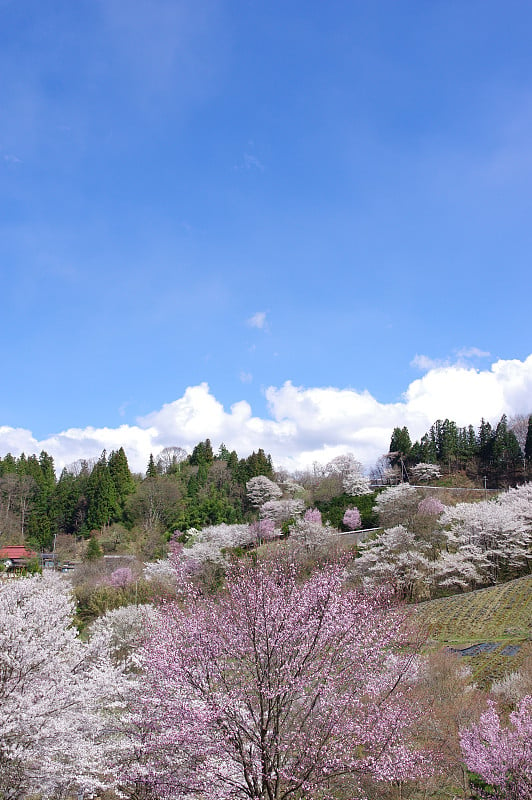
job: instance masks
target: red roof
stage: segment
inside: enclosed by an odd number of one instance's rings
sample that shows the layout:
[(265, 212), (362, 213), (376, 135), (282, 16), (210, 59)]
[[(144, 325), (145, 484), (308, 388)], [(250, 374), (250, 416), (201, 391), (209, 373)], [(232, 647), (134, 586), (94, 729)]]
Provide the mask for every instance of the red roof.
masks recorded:
[(31, 558), (37, 555), (35, 551), (29, 550), (24, 546), (8, 546), (0, 548), (0, 559), (12, 559)]

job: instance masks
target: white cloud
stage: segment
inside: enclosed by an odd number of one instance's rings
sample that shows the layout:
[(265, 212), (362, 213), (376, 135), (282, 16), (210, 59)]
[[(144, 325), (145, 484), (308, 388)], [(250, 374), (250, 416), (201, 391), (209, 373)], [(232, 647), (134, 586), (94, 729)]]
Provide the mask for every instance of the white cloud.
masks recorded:
[(532, 412), (532, 355), (525, 360), (499, 360), (483, 371), (460, 365), (435, 367), (409, 385), (400, 401), (393, 403), (381, 403), (368, 392), (337, 388), (297, 387), (289, 381), (279, 387), (268, 387), (266, 394), (270, 414), (266, 417), (253, 416), (251, 407), (245, 399), (235, 403), (227, 410), (214, 396), (206, 383), (187, 388), (182, 397), (138, 420), (135, 426), (125, 425), (115, 428), (98, 428), (70, 429), (38, 441), (28, 429), (0, 427), (0, 453), (37, 453), (44, 449), (53, 456), (58, 470), (77, 459), (97, 457), (105, 447), (108, 451), (124, 446), (132, 469), (144, 472), (151, 451), (156, 454), (165, 446), (178, 445), (190, 449), (199, 441), (209, 437), (215, 448), (222, 442), (243, 456), (260, 447), (271, 453), (275, 464), (293, 469), (311, 465), (313, 461), (328, 461), (343, 452), (350, 451), (367, 466), (388, 450), (391, 433), (395, 426), (407, 426), (413, 439), (419, 438), (436, 419), (448, 417), (461, 426), (471, 423), (477, 427), (481, 416), (495, 423), (503, 413), (510, 415)]
[(266, 312), (264, 311), (258, 311), (248, 318), (247, 323), (250, 327), (254, 327), (258, 329), (264, 329), (267, 327)]
[(487, 351), (484, 351), (478, 348), (473, 346), (474, 347), (464, 347), (458, 350), (457, 353), (458, 358), (470, 358), (474, 357), (479, 358), (486, 358), (490, 357), (491, 353)]
[(239, 377), (240, 381), (243, 383), (250, 383), (253, 381), (253, 377), (252, 373), (243, 371), (241, 371)]
[(416, 354), (410, 363), (410, 366), (417, 368), (422, 371), (426, 371), (443, 366), (445, 362), (440, 359), (434, 359), (428, 356), (421, 354)]
[(475, 358), (487, 358), (491, 355), (488, 351), (484, 351), (474, 346), (460, 348), (454, 352), (454, 359), (449, 358), (441, 359), (435, 359), (429, 356), (421, 354), (416, 354), (410, 363), (411, 366), (417, 368), (422, 372), (443, 367), (448, 367), (452, 364), (458, 367), (463, 366), (468, 366), (470, 359)]

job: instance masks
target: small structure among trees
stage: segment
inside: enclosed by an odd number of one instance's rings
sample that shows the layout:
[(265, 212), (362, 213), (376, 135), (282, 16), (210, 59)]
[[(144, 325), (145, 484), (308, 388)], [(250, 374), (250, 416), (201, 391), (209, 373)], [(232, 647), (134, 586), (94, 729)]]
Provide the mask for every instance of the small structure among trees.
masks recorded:
[(5, 571), (9, 573), (13, 573), (20, 572), (28, 568), (31, 562), (37, 559), (37, 553), (34, 551), (22, 545), (14, 545), (0, 548), (0, 563)]

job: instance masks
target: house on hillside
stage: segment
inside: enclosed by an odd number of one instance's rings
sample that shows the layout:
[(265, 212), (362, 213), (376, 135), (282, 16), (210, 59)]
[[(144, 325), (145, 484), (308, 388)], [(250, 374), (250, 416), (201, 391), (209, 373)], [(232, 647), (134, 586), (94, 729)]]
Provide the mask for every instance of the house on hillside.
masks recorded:
[(29, 562), (37, 557), (37, 553), (29, 549), (22, 545), (0, 547), (0, 562), (7, 574), (16, 574), (26, 568)]

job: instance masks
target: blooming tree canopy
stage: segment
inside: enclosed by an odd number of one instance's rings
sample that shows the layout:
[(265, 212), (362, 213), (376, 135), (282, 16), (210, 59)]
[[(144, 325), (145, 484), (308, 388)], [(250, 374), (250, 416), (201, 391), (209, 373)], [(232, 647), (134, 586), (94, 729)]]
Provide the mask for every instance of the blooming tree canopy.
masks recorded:
[(304, 518), (305, 521), (320, 524), (322, 523), (322, 516), (320, 511), (316, 508), (310, 508), (305, 511)]
[(406, 733), (416, 714), (407, 677), (411, 676), (415, 659), (404, 648), (403, 612), (390, 605), (390, 596), (382, 590), (371, 594), (343, 588), (344, 564), (330, 564), (303, 580), (295, 564), (280, 559), (236, 564), (229, 569), (225, 591), (215, 596), (190, 595), (186, 603), (164, 605), (159, 622), (144, 651), (145, 681), (139, 709), (139, 722), (146, 734), (147, 762), (136, 778), (144, 781), (148, 789), (166, 798), (245, 798), (256, 800), (322, 797), (338, 785), (358, 794), (359, 776), (368, 774), (380, 780), (404, 779), (425, 769), (422, 753), (409, 748)]
[(410, 468), (410, 476), (416, 481), (424, 482), (437, 479), (441, 477), (441, 468), (436, 464), (421, 462)]
[(361, 517), (360, 512), (358, 508), (348, 508), (345, 512), (343, 518), (343, 524), (351, 530), (361, 527)]
[(109, 764), (106, 760), (106, 721), (102, 709), (113, 707), (124, 684), (120, 670), (114, 667), (104, 647), (80, 641), (72, 624), (74, 606), (67, 582), (55, 573), (3, 582), (0, 587), (0, 796), (8, 798), (36, 794), (59, 796), (76, 790), (89, 793), (105, 787), (111, 781)]
[(467, 766), (496, 790), (488, 796), (502, 800), (531, 800), (532, 796), (532, 696), (528, 695), (523, 698), (514, 712), (510, 714), (510, 726), (503, 727), (494, 703), (490, 701), (486, 712), (482, 714), (478, 723), (461, 732), (461, 746)]
[(266, 501), (279, 499), (282, 495), (282, 491), (278, 485), (267, 477), (263, 475), (259, 475), (250, 479), (246, 484), (247, 497), (251, 504), (257, 507), (262, 506)]
[(532, 484), (529, 483), (501, 495), (493, 500), (487, 500), (476, 503), (460, 503), (453, 507), (446, 507), (445, 511), (440, 519), (440, 523), (448, 529), (449, 543), (461, 551), (466, 547), (474, 547), (488, 559), (490, 566), (490, 579), (496, 581), (502, 566), (516, 569), (520, 569), (530, 562), (530, 548), (532, 541)]
[(127, 567), (119, 567), (112, 572), (108, 579), (108, 584), (116, 588), (123, 588), (129, 585), (135, 580), (135, 576), (131, 568), (126, 566)]
[(261, 518), (270, 519), (279, 524), (287, 520), (300, 516), (303, 512), (305, 508), (305, 504), (302, 500), (285, 498), (280, 500), (271, 500), (266, 502), (261, 508)]
[(427, 596), (431, 580), (431, 566), (427, 553), (427, 547), (402, 525), (398, 525), (379, 534), (375, 540), (361, 543), (362, 555), (354, 563), (355, 574), (362, 578), (367, 586), (372, 586), (387, 582), (393, 584), (407, 599), (420, 599)]
[(328, 524), (323, 525), (321, 518), (321, 513), (316, 509), (311, 509), (307, 511), (302, 519), (296, 519), (289, 529), (290, 535), (290, 540), (310, 549), (314, 549), (320, 546), (328, 546), (332, 543), (332, 538), (339, 532)]
[(420, 501), (417, 508), (417, 513), (424, 516), (438, 516), (444, 512), (445, 506), (436, 498), (429, 496)]
[(261, 544), (264, 542), (270, 541), (276, 538), (279, 534), (276, 530), (274, 520), (265, 518), (250, 524), (250, 531), (254, 538), (256, 544)]
[(375, 504), (375, 510), (378, 512), (380, 524), (386, 527), (391, 527), (400, 524), (408, 525), (411, 521), (416, 513), (420, 497), (417, 489), (406, 483), (402, 483), (395, 486), (388, 487), (378, 495)]
[(369, 477), (364, 474), (362, 464), (351, 454), (346, 454), (337, 457), (327, 464), (325, 468), (326, 474), (336, 474), (341, 476), (343, 489), (347, 494), (354, 495), (358, 495), (371, 493), (370, 482)]
[(255, 537), (248, 524), (230, 524), (223, 523), (216, 525), (208, 526), (198, 531), (194, 530), (193, 534), (182, 551), (182, 556), (201, 562), (209, 561), (220, 562), (225, 560), (226, 551), (232, 548), (250, 545), (255, 542)]

